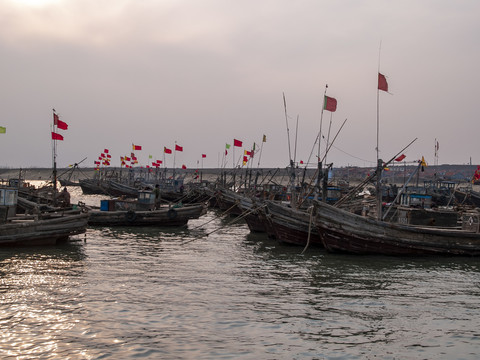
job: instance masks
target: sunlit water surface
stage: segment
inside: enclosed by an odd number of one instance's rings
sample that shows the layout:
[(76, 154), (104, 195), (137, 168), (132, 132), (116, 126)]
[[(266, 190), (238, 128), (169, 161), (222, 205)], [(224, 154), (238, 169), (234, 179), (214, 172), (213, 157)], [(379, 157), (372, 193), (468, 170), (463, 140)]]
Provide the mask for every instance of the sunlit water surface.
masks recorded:
[[(329, 254), (320, 249), (311, 249), (301, 256), (301, 248), (280, 245), (262, 235), (251, 235), (243, 222), (231, 224), (232, 218), (220, 218), (218, 213), (211, 211), (201, 219), (190, 221), (187, 229), (125, 228), (89, 228), (87, 234), (75, 236), (70, 244), (52, 247), (8, 249), (0, 249), (0, 359), (118, 359), (137, 358), (160, 359), (477, 359), (480, 353), (480, 281), (479, 258), (406, 258), (351, 256)], [(102, 197), (83, 197), (72, 188), (72, 198), (95, 204)]]

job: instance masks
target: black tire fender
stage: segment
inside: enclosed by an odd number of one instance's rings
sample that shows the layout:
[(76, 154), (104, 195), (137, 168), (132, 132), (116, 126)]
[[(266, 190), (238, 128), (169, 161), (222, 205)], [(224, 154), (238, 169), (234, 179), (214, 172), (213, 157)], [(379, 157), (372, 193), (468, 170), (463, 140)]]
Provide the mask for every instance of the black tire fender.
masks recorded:
[(167, 215), (169, 219), (174, 219), (178, 216), (177, 211), (172, 208), (168, 210)]
[(126, 220), (130, 222), (132, 222), (136, 220), (137, 215), (133, 210), (129, 210), (125, 215)]

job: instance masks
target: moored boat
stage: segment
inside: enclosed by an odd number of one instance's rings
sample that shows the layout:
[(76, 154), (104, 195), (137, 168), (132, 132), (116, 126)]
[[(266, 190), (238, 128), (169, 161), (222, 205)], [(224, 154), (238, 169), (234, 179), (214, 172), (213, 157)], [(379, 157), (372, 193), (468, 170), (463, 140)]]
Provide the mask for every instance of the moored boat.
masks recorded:
[(19, 246), (42, 245), (49, 245), (68, 240), (70, 236), (86, 232), (88, 218), (88, 214), (75, 210), (48, 212), (31, 215), (18, 216), (15, 214), (18, 194), (16, 189), (4, 188), (0, 190), (0, 246)]
[(154, 192), (148, 191), (140, 191), (136, 201), (116, 199), (108, 200), (102, 200), (100, 210), (90, 210), (89, 225), (100, 226), (181, 226), (187, 224), (188, 220), (198, 218), (206, 212), (206, 205), (202, 203), (198, 204), (186, 204), (166, 205), (160, 206), (156, 200)]
[(315, 202), (315, 223), (324, 245), (327, 250), (335, 252), (345, 252), (357, 254), (410, 255), (455, 255), (476, 256), (480, 255), (480, 244), (479, 213), (475, 211), (463, 213), (461, 217), (462, 224), (460, 228), (429, 226), (417, 226), (409, 224), (403, 224), (388, 222), (365, 216), (358, 215), (322, 202)]

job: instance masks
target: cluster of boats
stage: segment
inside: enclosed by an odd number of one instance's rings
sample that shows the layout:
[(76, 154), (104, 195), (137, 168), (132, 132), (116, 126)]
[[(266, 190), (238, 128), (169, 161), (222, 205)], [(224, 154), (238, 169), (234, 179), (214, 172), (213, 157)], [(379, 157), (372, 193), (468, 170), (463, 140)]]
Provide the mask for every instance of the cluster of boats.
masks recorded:
[(206, 213), (207, 207), (205, 202), (183, 203), (181, 197), (175, 203), (161, 199), (159, 192), (147, 189), (138, 190), (136, 198), (124, 196), (101, 201), (100, 207), (88, 206), (81, 202), (77, 204), (61, 203), (63, 192), (58, 192), (52, 187), (37, 189), (27, 186), (19, 186), (18, 180), (0, 187), (0, 246), (21, 246), (54, 244), (68, 240), (70, 236), (85, 233), (88, 226), (157, 226), (162, 227), (183, 226), (187, 224), (190, 219), (196, 219)]
[[(227, 182), (226, 173), (214, 181), (198, 181), (184, 184), (182, 179), (164, 181), (160, 184), (150, 186), (118, 183), (112, 180), (85, 180), (81, 189), (87, 194), (98, 193), (114, 195), (110, 199), (101, 201), (100, 207), (93, 207), (82, 204), (64, 207), (57, 207), (42, 203), (32, 195), (22, 194), (22, 187), (7, 186), (0, 189), (0, 245), (33, 244), (55, 243), (67, 239), (70, 235), (85, 233), (87, 226), (182, 226), (206, 213), (207, 207), (216, 208), (223, 214), (240, 217), (245, 220), (251, 232), (260, 232), (281, 242), (305, 247), (318, 246), (332, 252), (343, 252), (359, 254), (408, 255), (458, 255), (475, 256), (480, 255), (480, 213), (476, 202), (480, 195), (470, 189), (467, 193), (458, 190), (455, 184), (441, 181), (425, 183), (423, 187), (404, 185), (400, 187), (383, 184), (372, 189), (373, 179), (383, 171), (380, 165), (377, 172), (354, 187), (344, 184), (330, 185), (327, 176), (317, 175), (312, 183), (305, 182), (283, 185), (273, 182), (258, 185), (256, 176), (254, 183), (246, 182), (247, 175), (241, 185), (234, 181)], [(16, 213), (17, 206), (23, 209), (23, 214)]]
[[(268, 236), (289, 244), (304, 246), (320, 246), (332, 252), (343, 252), (357, 254), (408, 255), (455, 255), (480, 256), (480, 212), (475, 203), (478, 193), (471, 190), (467, 193), (456, 190), (452, 183), (439, 181), (435, 182), (429, 181), (422, 187), (405, 185), (401, 188), (381, 185), (377, 194), (365, 195), (364, 186), (375, 177), (378, 173), (353, 188), (347, 189), (330, 186), (325, 183), (319, 186), (305, 186), (289, 191), (285, 187), (283, 192), (263, 192), (235, 191), (224, 188), (217, 189), (216, 196), (217, 206), (223, 210), (244, 217), (251, 232), (265, 232)], [(381, 172), (380, 166), (376, 171)]]

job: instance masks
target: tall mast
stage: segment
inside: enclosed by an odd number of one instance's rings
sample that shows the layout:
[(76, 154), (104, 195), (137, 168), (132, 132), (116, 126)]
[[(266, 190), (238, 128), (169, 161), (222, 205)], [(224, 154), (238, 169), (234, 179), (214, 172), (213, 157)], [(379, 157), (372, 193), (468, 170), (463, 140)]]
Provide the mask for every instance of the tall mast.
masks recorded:
[[(377, 84), (377, 99), (376, 126), (377, 124), (376, 133), (376, 153), (377, 167), (376, 172), (377, 180), (376, 184), (377, 206), (377, 219), (380, 220), (382, 219), (382, 196), (381, 181), (383, 166), (382, 161), (379, 156), (379, 93), (380, 89), (379, 88), (379, 84)], [(379, 48), (378, 67), (377, 76), (379, 82), (380, 72), (380, 63), (381, 45), (381, 41)]]
[[(56, 202), (57, 182), (57, 176), (56, 157), (56, 151), (57, 141), (56, 139), (52, 139), (53, 143), (53, 147), (52, 148), (53, 152), (52, 157), (53, 155), (53, 178), (54, 198), (54, 202)], [(56, 132), (56, 125), (55, 118), (56, 112), (55, 114), (55, 109), (53, 109), (53, 127), (52, 125), (53, 132)]]

